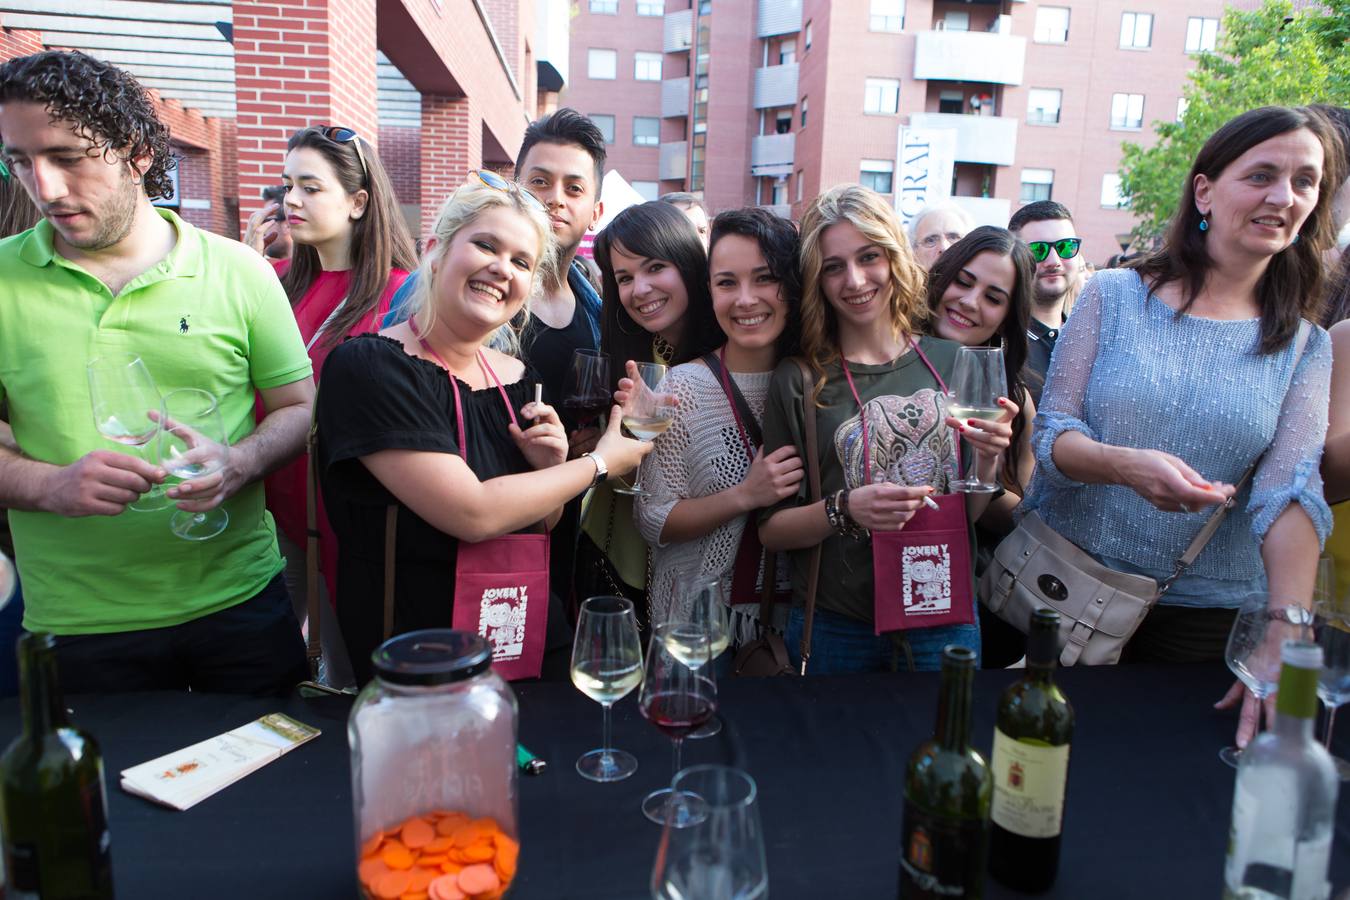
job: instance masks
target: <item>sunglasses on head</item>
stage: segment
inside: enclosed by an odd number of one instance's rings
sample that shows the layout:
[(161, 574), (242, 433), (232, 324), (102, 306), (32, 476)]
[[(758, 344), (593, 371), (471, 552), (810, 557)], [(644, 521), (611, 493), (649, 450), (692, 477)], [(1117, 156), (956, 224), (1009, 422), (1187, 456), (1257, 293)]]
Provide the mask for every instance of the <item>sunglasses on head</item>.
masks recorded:
[(322, 135), (329, 140), (341, 144), (351, 144), (354, 148), (363, 173), (364, 180), (369, 182), (369, 170), (363, 152), (360, 139), (356, 131), (350, 128), (338, 126), (320, 126)]
[(544, 204), (529, 191), (524, 189), (517, 183), (509, 181), (491, 170), (471, 170), (469, 174), (476, 177), (479, 182), (490, 188), (514, 195), (519, 198), (529, 207), (547, 215), (548, 211)]
[(1082, 242), (1081, 238), (1073, 237), (1051, 242), (1043, 241), (1028, 242), (1028, 246), (1035, 261), (1039, 263), (1047, 259), (1052, 249), (1060, 259), (1071, 259), (1078, 254)]

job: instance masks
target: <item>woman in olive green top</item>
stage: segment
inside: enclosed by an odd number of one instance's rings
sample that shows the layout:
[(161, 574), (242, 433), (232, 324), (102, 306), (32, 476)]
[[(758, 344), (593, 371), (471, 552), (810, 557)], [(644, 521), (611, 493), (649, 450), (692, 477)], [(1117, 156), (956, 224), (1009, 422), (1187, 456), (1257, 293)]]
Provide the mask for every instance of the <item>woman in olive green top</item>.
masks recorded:
[[(809, 503), (807, 487), (761, 515), (760, 536), (766, 548), (793, 551), (794, 609), (788, 623), (787, 644), (798, 665), (809, 549), (823, 544), (809, 663), (812, 674), (938, 668), (943, 645), (957, 643), (979, 650), (979, 629), (974, 623), (875, 634), (873, 558), (869, 533), (900, 531), (930, 495), (949, 493), (957, 468), (956, 428), (976, 452), (962, 462), (986, 481), (996, 477), (1000, 458), (1009, 445), (1017, 405), (1002, 397), (1003, 416), (994, 423), (948, 417), (944, 383), (949, 379), (959, 345), (922, 334), (928, 315), (923, 272), (914, 261), (901, 225), (886, 201), (867, 188), (845, 184), (817, 197), (802, 220), (802, 348), (816, 379), (807, 387), (794, 360), (780, 364), (770, 385), (763, 425), (766, 453), (792, 443), (806, 459), (802, 401), (815, 402), (823, 500)], [(969, 494), (965, 502), (968, 521), (974, 521), (989, 503), (990, 494)]]

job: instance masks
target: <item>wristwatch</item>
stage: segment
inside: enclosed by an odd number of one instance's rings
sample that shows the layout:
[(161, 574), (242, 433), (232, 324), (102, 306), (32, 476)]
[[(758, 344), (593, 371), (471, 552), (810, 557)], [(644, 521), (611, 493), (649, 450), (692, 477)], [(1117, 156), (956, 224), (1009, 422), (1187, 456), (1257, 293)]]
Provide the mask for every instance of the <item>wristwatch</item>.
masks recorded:
[(598, 486), (606, 481), (608, 477), (608, 469), (604, 460), (598, 453), (592, 452), (583, 453), (583, 458), (589, 458), (596, 465), (596, 472), (593, 480), (591, 484), (592, 487)]

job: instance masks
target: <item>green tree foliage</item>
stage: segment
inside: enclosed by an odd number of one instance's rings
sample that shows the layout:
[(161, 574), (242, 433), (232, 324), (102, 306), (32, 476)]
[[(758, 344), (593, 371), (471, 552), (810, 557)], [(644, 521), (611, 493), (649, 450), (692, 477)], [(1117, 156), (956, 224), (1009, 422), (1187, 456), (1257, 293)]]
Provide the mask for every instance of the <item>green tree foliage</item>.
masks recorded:
[(1122, 190), (1137, 217), (1135, 239), (1147, 243), (1160, 238), (1172, 216), (1190, 166), (1207, 138), (1226, 121), (1249, 109), (1267, 105), (1300, 105), (1317, 102), (1350, 107), (1350, 0), (1323, 0), (1321, 7), (1307, 6), (1296, 12), (1287, 0), (1269, 0), (1255, 12), (1229, 8), (1224, 15), (1216, 53), (1201, 53), (1185, 87), (1186, 111), (1180, 122), (1155, 122), (1158, 140), (1151, 149), (1125, 142), (1121, 166)]

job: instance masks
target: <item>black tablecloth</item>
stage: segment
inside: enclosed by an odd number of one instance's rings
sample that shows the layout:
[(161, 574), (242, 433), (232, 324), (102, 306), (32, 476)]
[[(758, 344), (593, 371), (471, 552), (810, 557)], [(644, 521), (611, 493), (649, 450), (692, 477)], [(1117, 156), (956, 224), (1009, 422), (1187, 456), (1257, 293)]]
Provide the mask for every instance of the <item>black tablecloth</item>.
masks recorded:
[[(107, 768), (114, 867), (119, 898), (354, 898), (352, 817), (346, 718), (350, 703), (343, 698), (263, 700), (218, 695), (134, 694), (67, 698), (77, 721), (100, 739)], [(838, 678), (726, 680), (720, 685), (725, 731), (713, 739), (686, 742), (684, 764), (721, 761), (743, 766), (758, 780), (773, 898), (819, 897), (826, 882), (831, 900), (896, 896), (903, 772), (910, 750), (932, 731), (938, 680), (936, 674)], [(1209, 708), (1233, 680), (1222, 666), (1134, 667), (1065, 670), (1059, 677), (1077, 711), (1060, 877), (1051, 898), (1218, 898), (1235, 773), (1218, 760), (1217, 750), (1232, 739), (1236, 717)], [(640, 815), (640, 798), (670, 780), (670, 743), (639, 716), (633, 696), (615, 706), (614, 743), (640, 758), (638, 774), (623, 783), (602, 786), (582, 780), (572, 767), (576, 756), (600, 742), (601, 709), (566, 684), (519, 684), (521, 741), (551, 765), (544, 776), (520, 778), (522, 861), (512, 898), (644, 898), (660, 829)], [(186, 812), (171, 811), (126, 794), (117, 785), (120, 770), (233, 728), (275, 710), (322, 728), (324, 735)], [(976, 677), (975, 744), (989, 750), (997, 695), (1016, 673), (986, 670)], [(1350, 885), (1350, 790), (1341, 790), (1331, 876), (1338, 890)], [(0, 703), (0, 739), (7, 741), (19, 727), (17, 704)], [(990, 880), (986, 897), (1016, 897)], [(1342, 757), (1350, 751), (1345, 727), (1335, 743)]]

